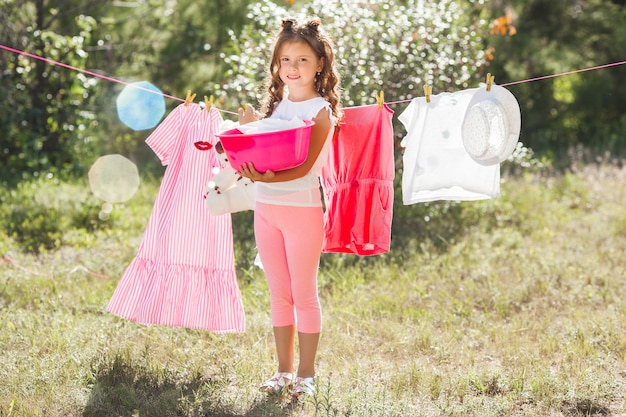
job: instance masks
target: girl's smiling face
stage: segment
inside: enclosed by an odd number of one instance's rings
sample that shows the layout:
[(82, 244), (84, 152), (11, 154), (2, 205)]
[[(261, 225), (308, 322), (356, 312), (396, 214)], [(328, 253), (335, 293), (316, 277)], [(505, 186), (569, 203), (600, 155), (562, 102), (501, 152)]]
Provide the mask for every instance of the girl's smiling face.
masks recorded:
[(316, 73), (321, 71), (323, 67), (323, 61), (317, 56), (312, 48), (305, 42), (290, 42), (282, 45), (279, 55), (280, 68), (279, 69), (279, 75), (284, 84), (288, 87), (290, 100), (294, 101), (305, 100), (314, 97), (318, 95), (315, 89), (315, 81)]

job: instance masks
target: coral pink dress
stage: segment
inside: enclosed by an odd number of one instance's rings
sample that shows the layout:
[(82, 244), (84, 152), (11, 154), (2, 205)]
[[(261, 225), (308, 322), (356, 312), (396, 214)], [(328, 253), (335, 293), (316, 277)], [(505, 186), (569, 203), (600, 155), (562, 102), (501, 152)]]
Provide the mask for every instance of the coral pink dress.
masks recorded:
[(245, 331), (245, 317), (240, 293), (235, 273), (231, 215), (212, 216), (206, 208), (203, 196), (204, 187), (212, 176), (212, 167), (221, 165), (212, 146), (216, 141), (215, 135), (222, 121), (219, 110), (213, 108), (208, 112), (195, 103), (176, 107), (145, 141), (167, 168), (137, 256), (127, 268), (118, 285), (107, 308), (109, 312), (141, 324), (154, 324), (203, 329), (218, 333)]
[(393, 182), (395, 174), (394, 150), (392, 121), (393, 111), (385, 104), (382, 109), (378, 104), (365, 106), (345, 108), (339, 131), (333, 139), (327, 164), (323, 168), (321, 179), (326, 204), (323, 252), (349, 253), (366, 256), (388, 252), (390, 247), (394, 194)]

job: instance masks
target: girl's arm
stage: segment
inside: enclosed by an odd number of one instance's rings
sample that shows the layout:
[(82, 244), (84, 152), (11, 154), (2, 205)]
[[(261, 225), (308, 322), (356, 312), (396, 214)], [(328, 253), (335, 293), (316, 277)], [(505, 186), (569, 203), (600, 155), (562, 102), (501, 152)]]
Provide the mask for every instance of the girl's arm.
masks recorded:
[(330, 113), (329, 109), (323, 108), (318, 113), (313, 119), (315, 123), (312, 127), (308, 153), (305, 161), (299, 166), (275, 172), (270, 170), (263, 173), (256, 171), (252, 163), (243, 163), (240, 167), (240, 174), (254, 181), (267, 182), (280, 182), (292, 180), (305, 176), (310, 171), (318, 157), (324, 145), (326, 139), (331, 128)]

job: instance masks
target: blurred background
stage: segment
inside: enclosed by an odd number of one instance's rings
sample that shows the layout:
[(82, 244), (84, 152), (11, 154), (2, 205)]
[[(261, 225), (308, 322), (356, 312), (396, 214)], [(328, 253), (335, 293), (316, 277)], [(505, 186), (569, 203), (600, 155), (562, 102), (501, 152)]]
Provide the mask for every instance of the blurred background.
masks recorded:
[[(345, 106), (376, 103), (373, 94), (382, 89), (388, 102), (399, 101), (423, 95), (423, 84), (431, 84), (434, 93), (478, 86), (489, 71), (499, 84), (626, 60), (626, 2), (622, 0), (512, 0), (360, 1), (354, 0), (257, 2), (244, 0), (89, 1), (67, 0), (4, 0), (0, 2), (0, 44), (127, 82), (148, 81), (165, 93), (182, 98), (191, 89), (201, 102), (203, 95), (213, 95), (221, 108), (232, 111), (245, 102), (256, 103), (271, 37), (283, 15), (318, 15), (337, 43)], [(119, 120), (114, 103), (125, 86), (0, 49), (0, 183), (9, 187), (29, 177), (43, 175), (82, 176), (102, 154), (119, 153), (139, 164), (142, 173), (161, 169), (143, 142), (150, 130), (134, 131)], [(510, 86), (521, 106), (523, 120), (521, 142), (537, 155), (557, 163), (574, 148), (583, 147), (597, 153), (621, 154), (626, 138), (626, 66), (621, 66)], [(165, 98), (167, 112), (180, 102)], [(400, 103), (392, 108), (399, 114), (405, 105)]]
[[(301, 416), (269, 401), (255, 388), (273, 365), (267, 288), (255, 258), (251, 211), (232, 214), (237, 277), (246, 309), (247, 331), (232, 337), (187, 329), (137, 325), (105, 313), (105, 306), (140, 245), (165, 169), (145, 141), (156, 125), (192, 91), (198, 104), (211, 95), (226, 120), (244, 103), (257, 104), (273, 36), (284, 16), (318, 16), (335, 41), (345, 106), (377, 103), (374, 94), (382, 91), (394, 114), (396, 172), (391, 251), (376, 257), (359, 257), (348, 254), (323, 254), (319, 283), (325, 318), (319, 402), (315, 399), (316, 416), (511, 416), (625, 416), (626, 301), (626, 167), (626, 64), (528, 82), (516, 82), (626, 61), (626, 0), (160, 0), (0, 0), (0, 266), (0, 416)], [(501, 197), (477, 202), (440, 201), (404, 206), (401, 197), (403, 126), (396, 120), (412, 98), (422, 97), (425, 84), (436, 94), (478, 87), (490, 73), (518, 99), (522, 116), (521, 144), (501, 167)]]

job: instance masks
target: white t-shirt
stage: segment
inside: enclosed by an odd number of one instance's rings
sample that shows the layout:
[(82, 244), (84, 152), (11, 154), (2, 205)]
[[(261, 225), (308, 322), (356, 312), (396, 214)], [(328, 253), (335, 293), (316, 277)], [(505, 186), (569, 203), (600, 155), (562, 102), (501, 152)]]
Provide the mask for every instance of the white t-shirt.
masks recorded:
[(407, 108), (398, 117), (407, 130), (407, 134), (400, 144), (404, 148), (402, 185), (403, 201), (405, 205), (438, 200), (476, 200), (492, 198), (500, 196), (500, 164), (485, 166), (473, 160), (467, 152), (463, 144), (461, 130), (462, 124), (468, 104), (477, 89), (470, 89), (452, 93), (443, 93), (431, 97), (431, 102), (427, 103), (424, 97), (413, 99)]
[[(319, 177), (327, 159), (334, 129), (331, 127), (322, 149), (312, 168), (305, 176), (290, 181), (267, 183), (269, 182), (256, 182), (256, 201), (264, 203), (292, 206), (317, 207), (322, 206)], [(324, 107), (330, 111), (330, 103), (320, 96), (306, 101), (294, 102), (286, 98), (282, 100), (272, 114), (270, 118), (277, 118), (285, 120), (291, 120), (295, 117), (305, 120), (312, 120)], [(331, 126), (334, 126), (334, 118), (331, 113)]]

